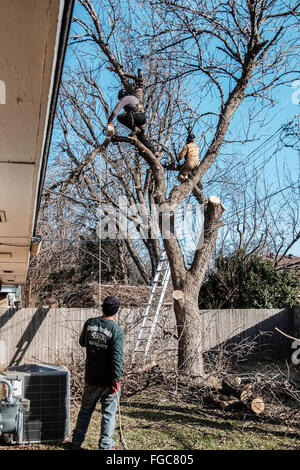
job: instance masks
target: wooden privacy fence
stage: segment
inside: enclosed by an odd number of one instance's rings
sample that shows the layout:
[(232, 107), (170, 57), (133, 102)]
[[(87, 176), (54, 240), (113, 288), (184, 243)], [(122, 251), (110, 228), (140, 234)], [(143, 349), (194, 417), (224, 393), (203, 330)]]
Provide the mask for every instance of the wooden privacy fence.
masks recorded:
[[(88, 318), (97, 316), (101, 313), (96, 309), (72, 309), (32, 308), (16, 310), (4, 308), (0, 308), (0, 369), (4, 369), (10, 366), (30, 362), (51, 363), (66, 362), (72, 355), (76, 356), (82, 350), (78, 343), (78, 337), (84, 323)], [(201, 310), (198, 315), (199, 343), (203, 351), (210, 351), (216, 348), (233, 344), (246, 340), (255, 340), (257, 344), (257, 350), (264, 357), (270, 357), (289, 358), (292, 354), (291, 341), (274, 331), (275, 326), (289, 334), (293, 335), (293, 310), (251, 310)], [(158, 322), (155, 333), (153, 353), (159, 354), (161, 358), (168, 354), (175, 359), (177, 346), (175, 318), (172, 309), (168, 308), (167, 322), (163, 325)], [(125, 353), (128, 359), (134, 346), (143, 312), (143, 308), (124, 308), (117, 315), (117, 321), (125, 330)]]

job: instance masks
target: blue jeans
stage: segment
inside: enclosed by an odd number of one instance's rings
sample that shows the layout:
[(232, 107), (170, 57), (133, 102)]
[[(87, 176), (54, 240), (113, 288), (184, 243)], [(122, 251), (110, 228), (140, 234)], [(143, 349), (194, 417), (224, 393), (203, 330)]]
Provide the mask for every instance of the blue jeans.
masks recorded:
[(101, 433), (98, 445), (100, 449), (109, 450), (114, 444), (113, 438), (115, 427), (116, 417), (116, 413), (118, 406), (118, 401), (120, 397), (120, 391), (110, 395), (111, 386), (105, 386), (85, 384), (81, 406), (77, 419), (76, 427), (73, 433), (72, 443), (77, 446), (81, 446), (85, 438), (92, 414), (99, 399), (100, 399), (102, 407)]

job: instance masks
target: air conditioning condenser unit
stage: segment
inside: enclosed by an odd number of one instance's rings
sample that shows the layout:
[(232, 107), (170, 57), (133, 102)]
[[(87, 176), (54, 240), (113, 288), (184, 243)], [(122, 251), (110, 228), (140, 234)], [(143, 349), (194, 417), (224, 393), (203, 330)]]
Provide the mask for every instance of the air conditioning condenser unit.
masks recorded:
[(35, 364), (27, 364), (18, 366), (10, 367), (6, 373), (0, 376), (0, 385), (3, 397), (0, 393), (0, 439), (7, 443), (18, 444), (49, 442), (61, 442), (69, 438), (70, 424), (70, 372), (63, 366), (55, 366)]

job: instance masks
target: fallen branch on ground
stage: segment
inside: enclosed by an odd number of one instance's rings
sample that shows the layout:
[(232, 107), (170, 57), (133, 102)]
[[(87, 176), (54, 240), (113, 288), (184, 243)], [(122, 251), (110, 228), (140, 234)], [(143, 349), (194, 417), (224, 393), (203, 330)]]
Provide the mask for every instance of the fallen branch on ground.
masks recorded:
[(300, 341), (300, 338), (296, 338), (285, 333), (280, 330), (279, 328), (275, 327), (276, 332), (277, 331), (284, 336), (292, 340)]

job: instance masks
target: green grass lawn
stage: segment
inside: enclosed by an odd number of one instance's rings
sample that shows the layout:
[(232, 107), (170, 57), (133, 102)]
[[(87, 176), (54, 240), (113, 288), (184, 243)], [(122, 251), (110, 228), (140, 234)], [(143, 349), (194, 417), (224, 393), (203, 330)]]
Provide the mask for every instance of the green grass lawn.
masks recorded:
[[(282, 449), (300, 449), (300, 429), (294, 426), (288, 427), (282, 424), (264, 423), (262, 419), (256, 421), (242, 414), (226, 414), (226, 412), (205, 409), (194, 404), (190, 405), (180, 401), (170, 400), (166, 397), (156, 398), (150, 393), (144, 393), (142, 397), (138, 397), (123, 402), (121, 408), (121, 425), (124, 438), (130, 450), (211, 450)], [(92, 430), (87, 438), (86, 447), (93, 448), (95, 441)], [(119, 445), (121, 445), (120, 430), (118, 425), (116, 436)], [(98, 421), (99, 415), (93, 420)]]
[[(122, 441), (125, 442), (130, 451), (139, 450), (300, 450), (300, 429), (296, 415), (294, 423), (274, 422), (268, 416), (268, 408), (265, 415), (258, 417), (243, 413), (231, 413), (205, 408), (194, 403), (189, 403), (181, 397), (171, 396), (158, 390), (148, 390), (134, 396), (130, 399), (122, 398), (121, 403), (121, 428), (120, 424), (120, 416), (117, 414), (117, 425), (115, 435), (116, 443), (123, 449)], [(93, 415), (83, 448), (96, 450), (99, 436), (101, 416), (100, 408), (98, 406)], [(66, 444), (34, 444), (21, 447), (32, 450), (64, 449)], [(71, 430), (73, 430), (79, 408), (74, 406), (71, 410)], [(122, 440), (120, 428), (122, 432)]]

